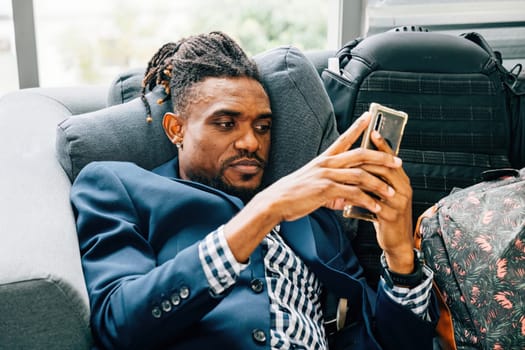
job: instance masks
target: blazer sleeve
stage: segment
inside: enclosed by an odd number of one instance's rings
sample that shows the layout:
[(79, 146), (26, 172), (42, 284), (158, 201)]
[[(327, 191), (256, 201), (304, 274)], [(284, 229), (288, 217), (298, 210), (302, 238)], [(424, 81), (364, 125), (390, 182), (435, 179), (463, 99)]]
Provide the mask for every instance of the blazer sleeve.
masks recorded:
[(436, 328), (439, 317), (439, 309), (436, 297), (432, 290), (428, 313), (430, 320), (424, 320), (415, 314), (409, 309), (393, 301), (386, 293), (383, 288), (379, 287), (376, 303), (376, 311), (375, 320), (377, 337), (385, 350), (410, 349), (433, 350), (433, 342), (436, 336)]
[[(433, 291), (429, 307), (429, 313), (430, 321), (424, 320), (415, 314), (409, 309), (397, 303), (389, 297), (380, 283), (377, 292), (368, 286), (359, 262), (350, 242), (342, 232), (340, 223), (333, 214), (326, 211), (319, 211), (313, 215), (321, 227), (320, 231), (326, 232), (337, 231), (341, 241), (339, 249), (344, 262), (339, 264), (339, 268), (362, 286), (362, 298), (361, 307), (350, 307), (348, 317), (352, 319), (359, 319), (362, 312), (364, 322), (371, 324), (373, 336), (378, 343), (381, 349), (388, 350), (410, 349), (427, 350), (433, 350), (433, 340), (436, 336), (435, 330), (439, 316), (439, 308)], [(337, 245), (318, 240), (318, 246), (328, 247)], [(348, 301), (355, 304), (359, 298), (354, 294)], [(376, 348), (369, 342), (366, 348)], [(326, 236), (320, 236), (321, 238), (326, 239)]]
[(167, 338), (174, 339), (211, 310), (224, 296), (210, 293), (209, 286), (199, 259), (198, 242), (183, 249), (171, 259), (158, 266), (155, 252), (149, 243), (141, 212), (137, 208), (130, 193), (130, 184), (123, 182), (113, 169), (102, 163), (92, 163), (80, 173), (71, 190), (71, 200), (76, 220), (83, 269), (90, 299), (92, 315), (92, 327), (96, 338), (108, 349), (156, 348), (166, 342)]

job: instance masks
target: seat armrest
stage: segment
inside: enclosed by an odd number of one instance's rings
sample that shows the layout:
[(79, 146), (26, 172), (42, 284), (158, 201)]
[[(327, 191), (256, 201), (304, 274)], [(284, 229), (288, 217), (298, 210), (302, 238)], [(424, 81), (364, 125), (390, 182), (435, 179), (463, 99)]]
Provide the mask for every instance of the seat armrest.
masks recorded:
[(92, 342), (89, 321), (89, 304), (81, 266), (74, 220), (69, 201), (70, 182), (55, 157), (55, 141), (56, 125), (70, 115), (105, 107), (106, 89), (98, 87), (89, 88), (47, 89), (28, 89), (7, 94), (0, 98), (0, 143), (3, 150), (0, 154), (1, 173), (0, 190), (0, 265), (2, 269), (0, 282), (0, 348), (90, 349)]

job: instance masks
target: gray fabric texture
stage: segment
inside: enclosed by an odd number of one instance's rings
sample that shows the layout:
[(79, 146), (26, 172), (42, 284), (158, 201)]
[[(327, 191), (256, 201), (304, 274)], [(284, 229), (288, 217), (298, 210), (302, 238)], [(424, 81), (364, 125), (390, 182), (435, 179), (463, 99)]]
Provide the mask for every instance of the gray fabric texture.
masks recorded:
[[(105, 106), (106, 88), (90, 88), (80, 87), (68, 89), (27, 89), (4, 95), (0, 100), (0, 138), (5, 151), (0, 153), (0, 161), (2, 165), (0, 187), (0, 317), (0, 349), (54, 349), (65, 348), (59, 344), (88, 344), (91, 339), (89, 324), (89, 304), (81, 266), (74, 220), (69, 202), (70, 183), (56, 159), (54, 139), (57, 123), (75, 112), (82, 113)], [(71, 347), (81, 349), (86, 347)]]
[(268, 169), (265, 173), (264, 184), (269, 184), (297, 169), (313, 158), (335, 140), (337, 136), (334, 113), (328, 96), (318, 73), (313, 64), (296, 48), (285, 46), (256, 55), (254, 59), (257, 63), (261, 73), (264, 86), (270, 98), (272, 111), (274, 115), (272, 125), (272, 141)]
[[(66, 350), (75, 349), (89, 349), (92, 344), (92, 338), (86, 318), (88, 314), (83, 306), (80, 314), (78, 304), (83, 301), (75, 300), (79, 294), (73, 293), (70, 285), (64, 285), (64, 280), (53, 280), (49, 278), (36, 278), (9, 284), (0, 284), (0, 311), (2, 315), (0, 319), (0, 349), (62, 349)], [(72, 299), (76, 303), (71, 303)]]
[(144, 74), (144, 68), (135, 68), (118, 75), (113, 81), (110, 85), (108, 90), (107, 105), (108, 107), (111, 106), (125, 103), (134, 99), (140, 95), (142, 79)]
[[(65, 120), (59, 125), (57, 133), (57, 152), (59, 160), (72, 182), (83, 167), (93, 160), (122, 160), (134, 162), (147, 169), (151, 169), (176, 156), (176, 149), (165, 136), (161, 124), (162, 117), (165, 112), (171, 111), (171, 103), (157, 105), (156, 100), (165, 96), (159, 87), (147, 95), (152, 111), (153, 122), (149, 124), (145, 123), (146, 114), (145, 109), (140, 99), (126, 100), (138, 94), (140, 90), (139, 70), (132, 70), (117, 77), (112, 84), (108, 96), (108, 104), (113, 104), (111, 107), (91, 113), (74, 116)], [(315, 53), (315, 61), (319, 67), (315, 67), (297, 48), (284, 46), (253, 56), (260, 69), (263, 83), (270, 97), (274, 120), (270, 161), (272, 165), (266, 173), (264, 182), (268, 184), (298, 168), (312, 158), (334, 140), (337, 134), (331, 105), (318, 73), (322, 67), (322, 61), (326, 61), (328, 53)]]

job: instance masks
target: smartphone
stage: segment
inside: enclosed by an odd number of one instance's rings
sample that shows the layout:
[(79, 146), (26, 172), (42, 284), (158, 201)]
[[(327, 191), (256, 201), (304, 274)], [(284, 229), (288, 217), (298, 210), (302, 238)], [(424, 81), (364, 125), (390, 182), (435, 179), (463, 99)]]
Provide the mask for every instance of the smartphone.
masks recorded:
[[(361, 147), (369, 149), (377, 149), (371, 140), (371, 134), (374, 130), (379, 132), (397, 156), (404, 131), (408, 118), (407, 113), (383, 106), (377, 103), (370, 103), (369, 111), (372, 117), (369, 125), (363, 136)], [(376, 221), (376, 215), (366, 209), (354, 206), (346, 205), (343, 211), (343, 216), (349, 218), (356, 218), (371, 221)]]

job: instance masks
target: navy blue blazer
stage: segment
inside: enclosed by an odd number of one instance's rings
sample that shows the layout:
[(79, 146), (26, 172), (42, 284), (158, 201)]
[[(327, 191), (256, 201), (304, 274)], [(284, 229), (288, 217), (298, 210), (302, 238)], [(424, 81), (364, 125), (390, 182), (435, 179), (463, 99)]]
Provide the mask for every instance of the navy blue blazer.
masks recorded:
[[(198, 242), (232, 217), (244, 206), (240, 200), (208, 186), (176, 178), (176, 162), (172, 161), (151, 172), (130, 163), (120, 162), (93, 162), (81, 172), (72, 186), (71, 199), (76, 221), (83, 268), (91, 306), (92, 331), (100, 347), (112, 349), (269, 349), (270, 324), (269, 299), (266, 289), (262, 250), (258, 248), (251, 254), (249, 267), (243, 271), (235, 285), (220, 295), (211, 292), (198, 256)], [(351, 315), (359, 324), (348, 332), (348, 349), (432, 349), (435, 323), (422, 320), (410, 311), (392, 301), (380, 287), (376, 300), (372, 300), (357, 259), (331, 211), (321, 209), (299, 220), (281, 223), (281, 235), (331, 292), (349, 299)], [(437, 304), (432, 303), (430, 312), (433, 320), (438, 320)]]

